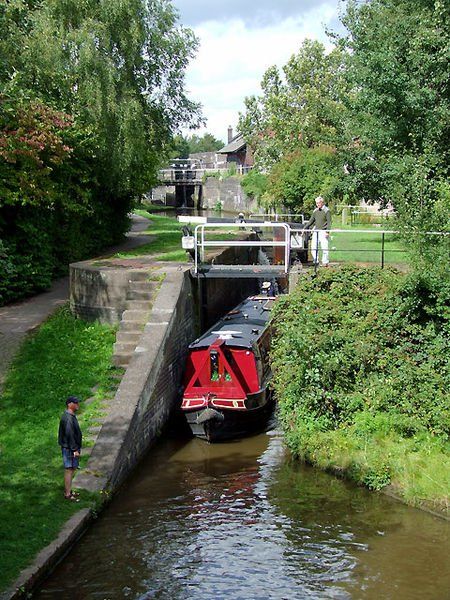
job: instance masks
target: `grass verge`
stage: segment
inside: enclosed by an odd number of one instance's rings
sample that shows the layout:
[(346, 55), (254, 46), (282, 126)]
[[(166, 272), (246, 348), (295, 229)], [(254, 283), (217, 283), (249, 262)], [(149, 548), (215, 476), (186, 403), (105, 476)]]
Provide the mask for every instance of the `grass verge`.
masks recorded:
[(449, 288), (441, 281), (427, 282), (415, 275), (404, 275), (389, 269), (344, 267), (320, 271), (317, 277), (304, 277), (291, 296), (280, 299), (274, 315), (277, 331), (274, 338), (272, 354), (275, 390), (279, 401), (280, 417), (288, 445), (296, 456), (324, 469), (342, 473), (359, 483), (377, 491), (388, 486), (409, 504), (429, 508), (448, 515), (450, 482), (450, 369), (448, 357), (450, 349)]
[[(370, 225), (361, 225), (357, 226), (348, 226), (348, 231), (331, 233), (330, 240), (330, 260), (334, 262), (351, 263), (372, 263), (380, 265), (382, 258), (382, 233), (379, 232), (385, 228), (375, 228)], [(409, 258), (404, 245), (397, 234), (391, 233), (386, 233), (384, 243), (384, 262), (387, 264), (397, 264), (408, 263)], [(351, 230), (367, 230), (368, 233), (356, 232)], [(347, 229), (347, 227), (337, 226), (336, 229)]]
[[(182, 226), (175, 218), (152, 214), (144, 210), (137, 209), (133, 212), (150, 220), (149, 228), (146, 233), (151, 234), (151, 239), (149, 243), (132, 250), (116, 254), (115, 257), (120, 258), (126, 258), (137, 257), (145, 255), (154, 257), (155, 261), (188, 262), (188, 254), (181, 248)], [(225, 240), (222, 250), (226, 248), (226, 240), (235, 240), (240, 233), (237, 231), (226, 231), (218, 229), (217, 231), (208, 231), (207, 238), (209, 241), (216, 240)]]
[(181, 248), (182, 226), (174, 217), (169, 217), (153, 214), (145, 210), (138, 209), (133, 212), (150, 220), (149, 227), (146, 233), (151, 234), (151, 239), (148, 243), (129, 251), (116, 254), (115, 257), (122, 258), (138, 257), (145, 255), (154, 256), (157, 261), (187, 262), (187, 253)]
[[(95, 323), (86, 323), (73, 317), (65, 306), (58, 311), (25, 341), (8, 375), (0, 402), (0, 551), (1, 560), (0, 589), (5, 589), (32, 560), (38, 552), (55, 538), (62, 526), (72, 514), (81, 508), (95, 505), (97, 498), (83, 493), (80, 503), (71, 503), (63, 500), (63, 471), (57, 437), (59, 418), (65, 408), (64, 401), (67, 396), (73, 394), (85, 399), (92, 395), (91, 390), (96, 385), (95, 400), (87, 406), (80, 405), (79, 420), (84, 436), (100, 415), (102, 402), (114, 393), (117, 386), (117, 370), (110, 366), (115, 332), (113, 328)], [(88, 457), (83, 457), (81, 465), (86, 463)]]

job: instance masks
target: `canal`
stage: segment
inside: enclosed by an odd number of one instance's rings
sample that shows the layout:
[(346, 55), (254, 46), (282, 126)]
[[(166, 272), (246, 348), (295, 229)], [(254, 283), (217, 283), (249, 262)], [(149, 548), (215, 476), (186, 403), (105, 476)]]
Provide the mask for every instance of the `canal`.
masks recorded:
[(409, 600), (413, 599), (442, 600), (450, 597), (450, 523), (406, 506), (382, 495), (374, 494), (327, 474), (292, 461), (283, 446), (280, 433), (275, 431), (227, 444), (209, 445), (201, 440), (167, 436), (148, 455), (131, 478), (71, 553), (46, 582), (37, 598), (103, 599), (258, 599), (349, 598)]

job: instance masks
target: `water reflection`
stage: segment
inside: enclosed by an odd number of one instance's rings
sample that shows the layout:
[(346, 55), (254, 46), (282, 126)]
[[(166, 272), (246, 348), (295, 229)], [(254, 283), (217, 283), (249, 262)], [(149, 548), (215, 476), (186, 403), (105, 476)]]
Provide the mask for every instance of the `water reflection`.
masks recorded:
[(126, 487), (45, 585), (39, 598), (85, 598), (234, 599), (350, 598), (447, 599), (450, 581), (446, 571), (449, 550), (448, 523), (348, 484), (328, 475), (290, 461), (276, 431), (230, 444), (208, 445), (201, 441), (166, 440), (153, 450)]

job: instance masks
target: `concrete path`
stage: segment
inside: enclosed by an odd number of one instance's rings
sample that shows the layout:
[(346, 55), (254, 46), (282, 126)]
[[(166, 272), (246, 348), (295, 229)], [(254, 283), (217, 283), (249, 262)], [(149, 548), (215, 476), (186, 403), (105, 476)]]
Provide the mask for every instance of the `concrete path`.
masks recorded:
[[(65, 277), (54, 282), (50, 290), (19, 302), (0, 308), (0, 395), (7, 372), (13, 358), (27, 334), (31, 332), (53, 313), (57, 308), (67, 302), (69, 298), (69, 277)], [(102, 256), (114, 254), (119, 251), (130, 250), (149, 242), (149, 236), (141, 234), (149, 227), (149, 220), (136, 215), (132, 215), (132, 225), (126, 240), (122, 244), (108, 249)]]

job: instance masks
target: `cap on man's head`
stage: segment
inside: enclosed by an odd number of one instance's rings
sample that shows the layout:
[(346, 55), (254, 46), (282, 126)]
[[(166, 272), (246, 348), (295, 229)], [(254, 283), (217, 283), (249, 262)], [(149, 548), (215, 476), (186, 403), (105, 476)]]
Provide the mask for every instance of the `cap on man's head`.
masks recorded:
[(66, 400), (66, 405), (67, 407), (70, 403), (74, 403), (79, 404), (80, 402), (79, 398), (75, 396), (69, 396)]

